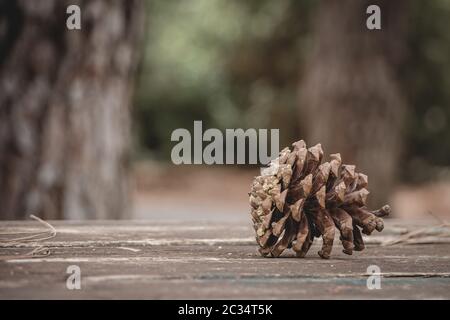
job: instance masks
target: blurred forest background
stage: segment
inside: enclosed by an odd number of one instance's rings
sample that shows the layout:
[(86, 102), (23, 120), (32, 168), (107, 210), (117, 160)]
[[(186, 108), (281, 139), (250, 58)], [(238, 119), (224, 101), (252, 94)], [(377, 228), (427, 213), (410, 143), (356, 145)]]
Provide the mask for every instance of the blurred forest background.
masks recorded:
[[(375, 1), (254, 0), (126, 1), (70, 1), (81, 6), (84, 28), (80, 31), (65, 31), (65, 1), (39, 0), (31, 2), (0, 1), (0, 208), (3, 219), (22, 218), (31, 211), (47, 218), (138, 218), (163, 219), (248, 220), (247, 192), (253, 176), (258, 173), (258, 168), (241, 166), (175, 166), (170, 162), (171, 132), (179, 127), (193, 130), (193, 120), (202, 120), (204, 128), (280, 128), (281, 148), (303, 138), (311, 145), (321, 142), (327, 154), (341, 152), (346, 163), (355, 163), (360, 170), (368, 174), (372, 205), (392, 202), (396, 216), (424, 215), (427, 211), (450, 217), (450, 2), (445, 0)], [(380, 5), (382, 30), (369, 31), (366, 27), (366, 7), (371, 4)], [(34, 74), (49, 74), (44, 81), (37, 82)], [(84, 115), (73, 120), (73, 114), (84, 111)], [(29, 131), (30, 139), (23, 138), (23, 131)]]

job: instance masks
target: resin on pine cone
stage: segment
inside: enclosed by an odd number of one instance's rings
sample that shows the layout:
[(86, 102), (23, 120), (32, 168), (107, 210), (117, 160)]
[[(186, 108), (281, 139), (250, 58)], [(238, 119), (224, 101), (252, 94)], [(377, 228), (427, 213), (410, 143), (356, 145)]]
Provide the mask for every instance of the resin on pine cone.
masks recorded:
[(325, 259), (330, 257), (336, 232), (340, 232), (340, 238), (343, 248), (343, 252), (350, 255), (355, 251), (360, 251), (365, 248), (361, 232), (369, 236), (374, 230), (381, 232), (384, 226), (381, 217), (388, 215), (391, 209), (387, 204), (377, 211), (369, 211), (366, 207), (368, 177), (361, 173), (356, 173), (354, 165), (342, 164), (340, 154), (331, 154), (328, 162), (322, 163), (323, 153), (320, 143), (308, 149), (303, 139), (292, 145), (292, 150), (286, 148), (281, 151), (279, 157), (273, 160), (267, 168), (263, 169), (260, 176), (255, 177), (251, 187), (250, 197), (251, 213), (257, 240), (260, 247), (259, 252), (264, 256), (278, 257), (287, 248), (292, 248), (298, 257), (304, 257), (307, 253), (313, 242), (314, 237), (322, 237), (323, 243), (318, 255)]

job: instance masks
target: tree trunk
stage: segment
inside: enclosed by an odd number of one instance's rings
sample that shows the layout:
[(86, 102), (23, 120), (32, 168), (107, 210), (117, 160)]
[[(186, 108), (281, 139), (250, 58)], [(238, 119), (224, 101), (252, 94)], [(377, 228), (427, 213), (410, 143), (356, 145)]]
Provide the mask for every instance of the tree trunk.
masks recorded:
[[(337, 1), (321, 1), (316, 17), (312, 51), (300, 86), (301, 122), (308, 134), (307, 139), (309, 144), (321, 142), (327, 152), (340, 152), (345, 163), (356, 164), (359, 171), (369, 175), (369, 187), (374, 191), (370, 199), (374, 206), (386, 201), (395, 179), (400, 151), (400, 139), (405, 104), (395, 74), (397, 68), (404, 54), (404, 1), (357, 1), (353, 0)], [(381, 9), (381, 30), (368, 30), (366, 26), (366, 8), (371, 4), (378, 4)]]
[[(143, 16), (143, 6), (140, 0), (128, 0), (106, 1), (102, 0), (76, 1), (46, 0), (36, 1), (0, 1), (0, 219), (18, 219), (33, 214), (49, 219), (117, 218), (126, 216), (129, 211), (128, 198), (128, 152), (130, 133), (130, 103), (133, 76), (136, 66), (136, 48), (142, 28)], [(81, 9), (82, 30), (67, 30), (66, 25), (66, 7), (76, 3)]]

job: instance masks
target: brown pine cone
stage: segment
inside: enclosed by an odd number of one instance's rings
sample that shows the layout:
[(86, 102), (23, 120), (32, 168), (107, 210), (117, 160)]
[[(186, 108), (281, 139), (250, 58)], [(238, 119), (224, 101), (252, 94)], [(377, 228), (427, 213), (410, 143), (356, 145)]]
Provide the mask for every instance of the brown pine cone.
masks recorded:
[(304, 257), (313, 243), (314, 237), (322, 237), (323, 243), (319, 256), (325, 259), (329, 258), (332, 248), (335, 235), (335, 229), (339, 230), (344, 253), (351, 255), (354, 251), (360, 251), (365, 248), (361, 232), (369, 236), (374, 230), (382, 231), (384, 226), (381, 217), (389, 215), (391, 209), (387, 204), (377, 211), (369, 211), (366, 207), (368, 177), (364, 174), (355, 172), (355, 166), (342, 164), (340, 154), (331, 154), (329, 162), (322, 163), (323, 151), (320, 144), (307, 149), (305, 142), (301, 140), (292, 145), (292, 150), (286, 148), (281, 151), (279, 157), (271, 162), (268, 168), (262, 169), (262, 175), (255, 177), (251, 187), (250, 200), (252, 219), (256, 233), (256, 240), (260, 247), (259, 252), (264, 256), (278, 257), (287, 248), (292, 248), (298, 257)]

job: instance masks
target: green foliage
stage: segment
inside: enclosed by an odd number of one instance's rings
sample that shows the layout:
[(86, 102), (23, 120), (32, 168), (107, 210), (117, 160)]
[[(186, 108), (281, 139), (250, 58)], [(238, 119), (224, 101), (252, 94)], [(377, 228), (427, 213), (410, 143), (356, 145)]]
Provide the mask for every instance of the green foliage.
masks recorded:
[(205, 126), (222, 128), (252, 128), (282, 127), (289, 128), (281, 133), (285, 140), (290, 139), (296, 130), (297, 121), (292, 116), (296, 108), (296, 90), (300, 56), (297, 42), (291, 40), (299, 38), (303, 21), (297, 22), (299, 14), (308, 9), (309, 2), (299, 3), (291, 0), (269, 1), (203, 0), (175, 2), (171, 1), (153, 0), (148, 3), (148, 20), (145, 52), (136, 99), (135, 119), (138, 126), (137, 137), (142, 148), (152, 150), (154, 154), (164, 158), (170, 155), (170, 133), (177, 127), (191, 128), (194, 120), (202, 120)]
[(449, 177), (450, 153), (450, 19), (450, 2), (445, 0), (429, 1), (416, 1), (410, 3), (408, 44), (409, 58), (401, 73), (410, 108), (407, 115), (408, 121), (405, 136), (405, 149), (404, 158), (409, 164), (404, 173), (404, 178), (413, 181), (422, 181), (438, 175)]
[[(161, 159), (167, 159), (170, 155), (170, 133), (177, 128), (192, 128), (193, 120), (202, 120), (205, 127), (230, 128), (281, 128), (281, 145), (285, 145), (303, 135), (299, 127), (297, 90), (304, 55), (308, 52), (317, 1), (280, 0), (276, 1), (262, 0), (241, 1), (237, 0), (202, 0), (180, 1), (151, 0), (147, 2), (148, 19), (145, 52), (135, 102), (135, 114), (136, 132), (139, 149)], [(410, 165), (404, 167), (404, 179), (421, 181), (429, 177), (434, 168), (437, 174), (445, 174), (450, 163), (450, 21), (450, 2), (445, 0), (427, 1), (408, 1), (406, 13), (409, 18), (407, 37), (407, 59), (398, 72), (408, 103), (407, 125), (404, 134), (404, 161)]]

